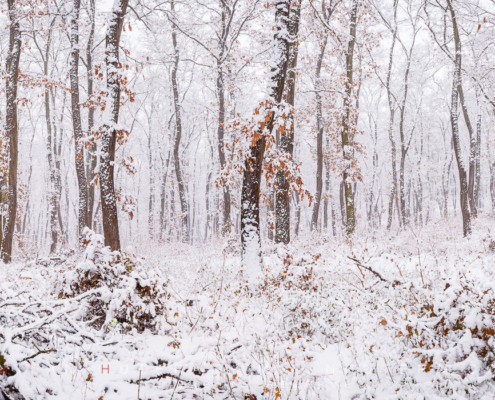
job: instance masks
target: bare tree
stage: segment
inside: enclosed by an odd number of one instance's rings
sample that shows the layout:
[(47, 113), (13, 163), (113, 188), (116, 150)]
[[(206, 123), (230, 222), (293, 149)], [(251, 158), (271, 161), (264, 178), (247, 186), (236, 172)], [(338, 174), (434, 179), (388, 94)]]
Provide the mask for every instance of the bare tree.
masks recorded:
[[(317, 160), (316, 183), (316, 191), (312, 213), (311, 230), (316, 229), (318, 223), (319, 213), (323, 189), (323, 145), (324, 123), (322, 105), (322, 93), (321, 70), (328, 40), (328, 33), (326, 32), (321, 45), (316, 64), (315, 77), (316, 118), (317, 120)], [(330, 0), (329, 6), (327, 8), (325, 1), (322, 1), (321, 10), (322, 18), (327, 25), (331, 16), (337, 4), (332, 4), (334, 0)], [(327, 210), (327, 202), (325, 199), (325, 218), (324, 222), (326, 227), (327, 220), (326, 216)]]
[(6, 61), (6, 72), (7, 76), (5, 89), (6, 97), (6, 114), (5, 129), (9, 142), (8, 200), (8, 207), (2, 241), (2, 258), (5, 263), (9, 263), (11, 260), (17, 208), (17, 180), (18, 158), (18, 131), (17, 108), (17, 94), (19, 75), (19, 66), (22, 43), (18, 11), (16, 5), (16, 0), (8, 0), (8, 9), (10, 26), (9, 45), (9, 51)]
[(455, 154), (458, 168), (460, 188), (460, 199), (461, 211), (463, 219), (463, 233), (466, 237), (471, 234), (471, 216), (468, 201), (468, 179), (462, 155), (459, 133), (458, 114), (459, 92), (461, 77), (461, 65), (462, 61), (461, 44), (455, 11), (450, 0), (446, 0), (451, 17), (453, 30), (455, 47), (454, 70), (452, 93), (451, 111), (450, 116), (452, 128), (452, 134)]
[[(275, 243), (290, 243), (290, 183), (288, 179), (288, 171), (284, 169), (277, 170), (277, 182), (275, 196)], [(298, 54), (298, 38), (299, 24), (301, 9), (301, 0), (290, 3), (288, 27), (289, 43), (289, 48), (287, 72), (285, 87), (285, 101), (294, 108), (295, 98), (296, 71)], [(281, 151), (287, 154), (292, 160), (294, 143), (294, 116), (291, 112), (288, 118), (288, 128), (282, 133), (277, 130), (277, 143)]]
[(80, 8), (80, 0), (73, 0), (73, 6), (71, 22), (70, 42), (71, 42), (70, 68), (71, 106), (74, 138), (75, 152), (75, 166), (78, 185), (78, 196), (79, 200), (78, 211), (78, 232), (80, 245), (82, 245), (84, 240), (84, 235), (83, 231), (87, 224), (88, 200), (88, 192), (85, 167), (84, 162), (84, 149), (81, 142), (83, 138), (79, 99), (79, 31), (78, 27)]
[[(93, 181), (94, 174), (97, 164), (97, 155), (95, 154), (97, 150), (97, 145), (95, 141), (90, 147), (87, 152), (87, 170), (88, 200), (87, 205), (88, 209), (87, 214), (87, 226), (91, 229), (93, 229), (94, 210), (96, 192), (95, 194), (96, 187)], [(85, 64), (87, 72), (87, 94), (89, 99), (93, 94), (93, 88), (94, 84), (93, 79), (93, 59), (95, 27), (95, 0), (89, 0), (88, 5), (89, 5), (90, 29), (86, 49), (86, 62)], [(94, 115), (95, 107), (91, 103), (88, 110), (88, 135), (91, 135), (94, 127)]]
[[(172, 40), (174, 51), (174, 62), (172, 67), (171, 76), (174, 103), (175, 119), (175, 133), (173, 154), (174, 160), (174, 166), (178, 188), (181, 208), (182, 234), (182, 239), (185, 243), (189, 241), (189, 214), (185, 188), (183, 177), (179, 152), (182, 134), (181, 106), (179, 96), (179, 91), (177, 79), (177, 74), (180, 57), (177, 39), (176, 25), (172, 24)], [(174, 10), (174, 3), (172, 0), (171, 5), (171, 9)]]
[(359, 0), (354, 0), (350, 17), (350, 29), (348, 45), (346, 53), (346, 88), (344, 98), (344, 116), (342, 130), (342, 148), (344, 161), (343, 180), (346, 217), (345, 224), (347, 234), (349, 235), (353, 233), (355, 229), (355, 208), (352, 184), (349, 180), (350, 178), (347, 164), (351, 159), (351, 152), (350, 148), (352, 136), (351, 129), (351, 102), (353, 86), (353, 61), (354, 49), (356, 41), (357, 19)]
[(112, 250), (120, 251), (120, 240), (117, 207), (116, 201), (114, 179), (114, 167), (117, 133), (117, 127), (119, 115), (120, 101), (119, 60), (119, 44), (125, 15), (129, 0), (115, 0), (112, 10), (106, 34), (106, 56), (105, 61), (107, 73), (107, 94), (106, 105), (108, 116), (109, 116), (103, 128), (100, 167), (100, 187), (105, 245), (110, 246)]

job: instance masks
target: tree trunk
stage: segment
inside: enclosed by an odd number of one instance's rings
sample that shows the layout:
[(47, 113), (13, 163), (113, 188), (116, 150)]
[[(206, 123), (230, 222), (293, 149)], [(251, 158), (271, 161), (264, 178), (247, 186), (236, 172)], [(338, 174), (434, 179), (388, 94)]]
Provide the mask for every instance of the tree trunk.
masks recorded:
[[(47, 132), (47, 156), (49, 172), (49, 189), (47, 194), (49, 211), (50, 231), (50, 236), (51, 240), (49, 254), (55, 253), (58, 241), (57, 228), (57, 193), (55, 169), (53, 158), (52, 129), (50, 114), (50, 95), (49, 88), (45, 86), (45, 116)], [(47, 69), (48, 61), (48, 52), (49, 44), (47, 44), (47, 51), (45, 61), (45, 77), (48, 73)], [(56, 138), (56, 134), (53, 141), (56, 149), (57, 145)]]
[(79, 199), (78, 214), (78, 226), (79, 242), (82, 247), (85, 238), (84, 233), (84, 229), (87, 224), (87, 214), (88, 206), (86, 173), (84, 162), (84, 149), (81, 143), (83, 136), (80, 111), (79, 98), (79, 79), (78, 75), (79, 63), (79, 38), (78, 25), (80, 6), (80, 0), (73, 0), (73, 10), (71, 22), (71, 29), (70, 38), (71, 44), (70, 67), (71, 105), (75, 150), (75, 166), (78, 185), (78, 195)]
[(103, 129), (101, 154), (100, 169), (100, 186), (102, 210), (103, 225), (105, 245), (110, 247), (113, 251), (120, 251), (120, 241), (117, 206), (115, 194), (114, 173), (114, 167), (116, 144), (117, 127), (119, 115), (120, 102), (119, 61), (119, 44), (126, 11), (129, 0), (115, 0), (112, 11), (106, 34), (106, 56), (105, 60), (107, 72), (107, 94), (106, 105), (108, 116)]
[[(470, 141), (469, 163), (468, 176), (469, 174), (468, 191), (469, 206), (470, 208), (472, 218), (476, 218), (477, 214), (474, 191), (476, 175), (475, 173), (476, 163), (476, 134), (474, 133), (465, 101), (464, 96), (462, 82), (462, 69), (459, 73), (458, 90), (458, 95), (462, 110), (464, 119), (469, 133)], [(459, 48), (461, 47), (460, 37), (457, 33)], [(455, 24), (455, 30), (458, 30), (457, 24)]]
[(405, 180), (405, 162), (407, 154), (412, 137), (413, 132), (411, 132), (411, 136), (407, 145), (406, 142), (404, 128), (405, 111), (408, 92), (408, 80), (410, 69), (412, 54), (415, 42), (416, 35), (414, 35), (410, 49), (407, 55), (407, 63), (404, 78), (404, 94), (400, 111), (400, 117), (399, 130), (401, 142), (401, 150), (400, 171), (399, 192), (400, 214), (401, 212), (402, 226), (405, 228), (407, 224), (406, 203), (404, 190)]
[[(259, 136), (251, 146), (245, 162), (241, 195), (241, 236), (243, 260), (244, 265), (255, 270), (258, 269), (261, 255), (259, 207), (262, 166), (266, 143), (265, 132), (261, 129), (258, 133)], [(270, 108), (268, 112), (268, 122), (266, 128), (270, 135), (273, 128), (275, 110), (272, 110), (279, 105), (283, 97), (289, 59), (290, 46), (287, 36), (289, 29), (289, 0), (278, 0), (275, 5), (276, 32), (274, 36), (275, 48), (277, 53), (275, 64), (271, 71), (271, 75)]]
[[(154, 204), (154, 188), (153, 181), (154, 183), (153, 174), (153, 163), (151, 143), (151, 137), (152, 133), (150, 128), (148, 135), (148, 156), (149, 178), (149, 193), (148, 216), (148, 233), (151, 240), (153, 240), (154, 236), (154, 216), (153, 212)], [(151, 123), (151, 121), (148, 122)]]
[[(342, 137), (342, 146), (344, 163), (347, 164), (351, 159), (350, 149), (352, 136), (351, 129), (351, 101), (353, 81), (353, 55), (356, 39), (357, 15), (359, 0), (354, 0), (350, 18), (350, 32), (347, 52), (346, 55), (346, 92), (344, 98), (344, 104), (345, 114), (343, 122)], [(355, 212), (354, 199), (352, 187), (352, 183), (349, 181), (348, 166), (344, 165), (343, 174), (344, 194), (346, 213), (346, 219), (345, 223), (347, 235), (354, 234), (355, 226)]]
[[(185, 189), (182, 173), (179, 152), (182, 132), (181, 109), (177, 79), (177, 73), (179, 61), (179, 51), (177, 41), (176, 28), (173, 24), (172, 31), (172, 39), (174, 50), (174, 63), (172, 68), (171, 77), (173, 90), (175, 114), (176, 130), (174, 145), (174, 165), (178, 187), (181, 208), (182, 232), (182, 242), (189, 242), (189, 215)], [(173, 11), (174, 5), (172, 1), (171, 8)]]
[[(277, 172), (276, 177), (277, 183), (275, 189), (275, 242), (288, 244), (290, 241), (290, 222), (291, 218), (290, 207), (290, 183), (287, 176), (288, 171), (282, 169)], [(285, 94), (285, 100), (290, 106), (294, 107), (295, 101), (295, 91), (296, 77), (295, 68), (297, 67), (298, 49), (298, 35), (301, 5), (301, 1), (292, 2), (289, 11), (288, 33), (290, 42), (289, 47), (288, 61)], [(279, 136), (279, 147), (282, 152), (288, 154), (291, 160), (293, 156), (294, 138), (294, 116), (292, 112), (287, 118), (289, 127)]]
[[(97, 146), (96, 142), (87, 150), (88, 164), (87, 178), (88, 190), (88, 200), (87, 225), (90, 229), (94, 229), (93, 227), (96, 185), (93, 181), (94, 177), (94, 172), (97, 165)], [(86, 57), (87, 79), (87, 84), (88, 98), (92, 97), (93, 91), (93, 51), (95, 28), (95, 0), (89, 0), (91, 25), (88, 42), (87, 41)], [(94, 125), (94, 107), (90, 104), (88, 111), (88, 135), (91, 135)]]
[[(224, 168), (226, 161), (224, 146), (225, 122), (225, 90), (223, 70), (223, 65), (226, 42), (229, 33), (229, 29), (226, 25), (226, 5), (222, 0), (220, 3), (222, 8), (221, 17), (222, 24), (221, 47), (219, 55), (217, 59), (217, 74), (216, 87), (219, 105), (218, 112), (218, 126), (217, 130), (218, 142), (218, 149), (221, 170)], [(224, 201), (223, 216), (223, 223), (222, 234), (228, 234), (231, 230), (231, 204), (230, 191), (228, 185), (222, 185)]]
[(268, 193), (267, 198), (268, 202), (267, 207), (267, 219), (266, 217), (267, 223), (267, 237), (269, 241), (273, 241), (274, 239), (275, 206), (275, 190), (273, 189)]
[[(316, 192), (312, 214), (311, 229), (312, 231), (317, 226), (323, 187), (323, 135), (324, 131), (322, 109), (322, 101), (320, 91), (322, 89), (321, 80), (321, 69), (326, 46), (328, 40), (328, 36), (325, 36), (317, 61), (315, 77), (315, 84), (316, 110), (317, 126), (318, 130), (317, 137), (317, 162), (316, 185)], [(325, 216), (324, 224), (326, 229), (327, 219), (327, 200), (325, 200), (324, 212)]]
[(468, 179), (465, 166), (462, 157), (462, 150), (459, 135), (458, 114), (459, 90), (461, 79), (461, 45), (455, 12), (451, 3), (451, 0), (447, 0), (448, 7), (450, 11), (452, 21), (455, 45), (454, 75), (453, 79), (451, 109), (450, 118), (451, 120), (454, 150), (458, 167), (460, 188), (460, 202), (463, 221), (463, 233), (466, 237), (471, 234), (471, 218), (468, 201)]
[(481, 172), (480, 168), (481, 156), (480, 151), (481, 153), (481, 139), (482, 119), (482, 115), (480, 107), (478, 103), (477, 125), (476, 132), (476, 142), (475, 165), (475, 181), (474, 198), (477, 211), (481, 207), (480, 198), (481, 186), (480, 188), (481, 182)]
[(324, 221), (324, 229), (326, 233), (328, 229), (328, 205), (329, 201), (330, 181), (330, 164), (327, 160), (327, 162), (325, 162), (325, 190), (324, 207), (324, 211), (323, 215)]
[(208, 238), (208, 232), (210, 225), (211, 218), (210, 211), (210, 194), (209, 196), (210, 189), (210, 185), (212, 173), (211, 170), (208, 174), (207, 179), (206, 186), (205, 199), (206, 215), (205, 234), (204, 238), (205, 242)]
[(3, 232), (2, 245), (2, 258), (5, 263), (11, 262), (14, 233), (17, 208), (17, 178), (18, 156), (18, 132), (17, 109), (17, 94), (19, 70), (19, 64), (22, 44), (19, 20), (17, 13), (16, 4), (16, 0), (7, 0), (10, 21), (9, 50), (6, 62), (6, 74), (7, 76), (5, 88), (6, 98), (6, 116), (5, 129), (9, 142), (8, 198), (8, 209)]
[(398, 1), (394, 0), (394, 25), (392, 42), (389, 54), (389, 60), (386, 85), (387, 95), (390, 113), (389, 126), (389, 139), (391, 143), (392, 169), (392, 186), (389, 198), (388, 211), (387, 230), (390, 230), (393, 220), (393, 206), (397, 193), (397, 180), (396, 157), (396, 146), (393, 132), (395, 108), (390, 87), (391, 72), (393, 63), (393, 54), (395, 46), (397, 34), (397, 26), (396, 17)]
[(301, 213), (300, 202), (299, 193), (297, 192), (293, 192), (294, 201), (296, 206), (296, 216), (295, 235), (297, 236), (299, 235), (300, 221)]
[(492, 205), (492, 212), (495, 212), (495, 161), (492, 161), (489, 166), (490, 166), (490, 193)]
[[(161, 185), (161, 190), (160, 213), (160, 224), (159, 237), (160, 241), (163, 240), (164, 223), (165, 223), (164, 219), (165, 215), (166, 201), (166, 184), (168, 173), (169, 164), (170, 158), (170, 152), (169, 152), (165, 166)], [(162, 160), (162, 167), (163, 165), (163, 158)]]
[[(56, 131), (55, 125), (53, 126), (54, 131), (52, 136), (52, 127), (50, 103), (50, 89), (48, 85), (45, 85), (44, 101), (45, 111), (45, 118), (47, 137), (46, 145), (49, 177), (49, 181), (47, 193), (47, 201), (49, 210), (50, 244), (49, 255), (55, 253), (58, 241), (57, 226), (57, 193), (55, 167), (53, 158), (54, 152), (56, 157), (57, 148)], [(43, 75), (48, 78), (49, 73), (48, 69), (52, 36), (52, 28), (56, 19), (53, 18), (49, 29), (45, 47), (43, 53), (40, 48), (41, 57), (43, 61)]]
[[(61, 165), (62, 143), (64, 135), (64, 121), (66, 98), (66, 91), (63, 91), (63, 97), (62, 108), (60, 111), (60, 115), (58, 124), (59, 128), (58, 142), (56, 138), (57, 136), (57, 124), (54, 123), (55, 138), (54, 143), (54, 148), (56, 180), (56, 193), (57, 199), (56, 203), (57, 211), (57, 216), (62, 237), (62, 245), (67, 244), (68, 239), (67, 232), (64, 228), (61, 210), (61, 197), (62, 193), (61, 172)], [(55, 102), (55, 96), (52, 91), (52, 104), (56, 103)]]

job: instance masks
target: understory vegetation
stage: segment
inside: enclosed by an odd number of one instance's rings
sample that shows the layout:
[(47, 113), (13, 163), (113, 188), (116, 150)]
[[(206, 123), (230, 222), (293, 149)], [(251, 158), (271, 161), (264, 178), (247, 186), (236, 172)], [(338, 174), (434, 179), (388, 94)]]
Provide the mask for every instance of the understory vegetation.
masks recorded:
[(495, 282), (493, 278), (494, 240), (480, 218), (477, 229), (480, 234), (467, 239), (449, 235), (449, 228), (432, 226), (417, 232), (404, 232), (395, 237), (355, 236), (352, 241), (308, 237), (294, 245), (277, 245), (264, 248), (264, 273), (254, 282), (245, 279), (240, 260), (240, 247), (212, 243), (192, 253), (187, 245), (171, 244), (165, 249), (139, 249), (146, 257), (109, 251), (100, 236), (86, 229), (86, 249), (83, 256), (70, 256), (57, 265), (42, 266), (38, 261), (11, 264), (3, 271), (0, 309), (1, 333), (1, 390), (6, 399), (209, 399), (459, 399), (493, 399), (494, 353)]

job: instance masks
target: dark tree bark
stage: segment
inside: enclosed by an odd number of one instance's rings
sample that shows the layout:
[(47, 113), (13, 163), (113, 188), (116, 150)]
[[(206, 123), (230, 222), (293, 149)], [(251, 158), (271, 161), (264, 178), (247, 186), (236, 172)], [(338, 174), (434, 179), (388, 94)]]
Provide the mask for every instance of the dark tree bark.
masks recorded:
[(148, 214), (148, 231), (150, 239), (153, 240), (154, 236), (154, 188), (153, 181), (154, 183), (153, 170), (153, 165), (152, 138), (152, 134), (151, 123), (153, 112), (152, 110), (148, 119), (148, 125), (149, 129), (148, 136), (148, 157), (149, 179), (149, 191)]
[[(342, 130), (342, 146), (344, 162), (349, 162), (351, 158), (350, 150), (351, 142), (351, 111), (350, 107), (353, 83), (353, 56), (356, 39), (357, 21), (357, 16), (359, 0), (355, 0), (351, 11), (350, 20), (350, 30), (348, 46), (346, 54), (346, 92), (344, 98), (344, 105), (345, 113)], [(355, 227), (355, 208), (352, 184), (349, 180), (348, 166), (345, 166), (343, 173), (344, 194), (346, 217), (345, 225), (347, 234), (350, 235), (354, 233)]]
[(454, 73), (452, 91), (451, 111), (450, 116), (452, 128), (452, 134), (455, 154), (458, 168), (460, 189), (460, 199), (461, 211), (463, 219), (463, 233), (466, 237), (471, 234), (471, 216), (468, 201), (468, 179), (462, 155), (462, 150), (459, 135), (458, 112), (459, 94), (459, 90), (461, 78), (461, 45), (455, 12), (451, 2), (451, 0), (447, 0), (447, 4), (450, 11), (453, 28), (455, 46)]
[[(54, 151), (56, 178), (56, 190), (57, 200), (56, 204), (57, 210), (57, 216), (59, 224), (60, 231), (62, 236), (62, 245), (66, 244), (68, 240), (67, 236), (67, 232), (64, 228), (61, 209), (61, 197), (62, 193), (61, 172), (61, 162), (62, 146), (62, 142), (64, 135), (63, 121), (64, 119), (66, 99), (66, 90), (63, 93), (63, 98), (62, 107), (60, 111), (59, 124), (59, 128), (58, 141), (57, 138), (57, 126), (58, 125), (54, 124)], [(54, 104), (54, 94), (52, 94), (52, 101)]]
[[(322, 100), (320, 90), (322, 89), (321, 80), (321, 72), (322, 64), (328, 39), (326, 35), (321, 46), (317, 61), (315, 76), (315, 86), (316, 108), (317, 128), (318, 129), (317, 136), (317, 161), (316, 184), (316, 192), (312, 214), (311, 229), (313, 231), (316, 227), (318, 222), (320, 205), (322, 196), (323, 186), (323, 141), (324, 125), (322, 110)], [(324, 211), (325, 216), (324, 219), (325, 229), (327, 222), (327, 200), (325, 200)]]
[(164, 218), (165, 216), (166, 200), (166, 183), (168, 174), (170, 157), (170, 153), (169, 151), (165, 165), (163, 165), (163, 158), (162, 161), (162, 165), (164, 168), (164, 172), (162, 177), (161, 188), (160, 212), (160, 224), (159, 237), (160, 241), (163, 240), (163, 233), (165, 226), (164, 227), (165, 222)]
[(2, 258), (5, 263), (11, 262), (17, 207), (17, 180), (18, 158), (18, 132), (17, 109), (17, 95), (19, 71), (19, 64), (22, 44), (19, 20), (17, 13), (16, 4), (16, 0), (7, 0), (10, 25), (9, 30), (9, 47), (6, 62), (6, 74), (7, 76), (5, 88), (6, 98), (6, 118), (5, 125), (6, 135), (9, 140), (9, 159), (8, 182), (8, 209), (5, 224), (3, 228), (2, 249)]
[[(468, 196), (470, 209), (472, 218), (476, 218), (477, 214), (475, 195), (474, 190), (475, 192), (476, 166), (476, 135), (473, 129), (465, 101), (462, 83), (462, 68), (459, 73), (458, 92), (459, 100), (462, 110), (464, 119), (469, 133), (470, 141), (469, 166), (468, 171), (469, 180), (468, 183)], [(455, 24), (455, 29), (457, 32), (457, 38), (459, 45), (459, 49), (461, 46), (460, 37), (457, 24)]]
[[(228, 37), (230, 30), (230, 24), (226, 24), (226, 4), (221, 0), (221, 28), (222, 26), (220, 45), (220, 52), (217, 58), (217, 74), (216, 87), (219, 105), (218, 112), (218, 126), (217, 130), (218, 142), (218, 150), (221, 170), (225, 167), (226, 160), (224, 148), (225, 144), (224, 140), (225, 130), (225, 115), (226, 111), (225, 98), (225, 91), (223, 65)], [(223, 217), (223, 224), (222, 233), (225, 234), (231, 232), (231, 205), (230, 190), (227, 184), (222, 186), (224, 200)]]
[[(254, 264), (259, 264), (260, 258), (260, 230), (259, 205), (262, 167), (266, 143), (265, 133), (262, 129), (253, 141), (245, 162), (241, 195), (241, 236), (243, 260), (244, 266), (250, 264), (255, 268)], [(275, 5), (276, 32), (274, 38), (277, 54), (275, 64), (271, 72), (271, 87), (270, 94), (271, 108), (268, 112), (268, 118), (266, 129), (270, 135), (273, 128), (275, 109), (280, 103), (283, 97), (289, 59), (290, 44), (287, 35), (289, 28), (289, 14), (290, 0), (278, 0)]]
[(211, 218), (210, 211), (210, 198), (209, 200), (210, 194), (209, 196), (211, 180), (212, 173), (211, 170), (208, 174), (206, 186), (205, 199), (206, 205), (205, 203), (206, 209), (206, 215), (205, 234), (204, 238), (205, 242), (208, 238), (208, 233), (210, 225)]
[(405, 181), (405, 163), (407, 154), (411, 142), (413, 131), (407, 144), (406, 143), (404, 128), (405, 113), (409, 84), (409, 76), (411, 60), (416, 37), (416, 35), (414, 35), (410, 50), (407, 56), (407, 63), (404, 78), (404, 94), (400, 110), (399, 133), (400, 134), (401, 146), (400, 172), (399, 191), (399, 196), (400, 210), (402, 222), (402, 226), (405, 228), (407, 223), (406, 206), (406, 202), (404, 189)]
[(389, 139), (391, 143), (392, 169), (392, 186), (389, 197), (388, 210), (387, 230), (390, 230), (393, 222), (393, 206), (397, 193), (397, 181), (396, 154), (396, 145), (393, 132), (394, 126), (395, 106), (393, 96), (391, 92), (390, 85), (391, 73), (393, 62), (393, 56), (397, 35), (397, 9), (398, 1), (394, 0), (394, 22), (392, 42), (389, 54), (389, 61), (387, 73), (386, 88), (389, 108), (390, 112), (389, 127)]
[[(95, 153), (97, 152), (97, 147), (96, 142), (87, 150), (88, 166), (87, 174), (88, 194), (87, 226), (91, 229), (93, 229), (95, 194), (96, 187), (93, 181), (95, 171), (97, 164), (97, 157)], [(95, 28), (95, 0), (89, 0), (89, 12), (91, 24), (86, 51), (87, 86), (88, 98), (93, 95), (93, 52)], [(94, 108), (90, 105), (88, 112), (88, 135), (91, 135), (94, 125)]]
[[(481, 184), (481, 172), (480, 168), (481, 158), (481, 140), (482, 120), (482, 116), (481, 109), (478, 103), (477, 125), (476, 132), (476, 142), (475, 165), (475, 180), (474, 197), (476, 208), (478, 210), (481, 206), (480, 200)], [(477, 99), (479, 104), (478, 97)]]
[[(187, 242), (189, 241), (189, 214), (186, 196), (186, 191), (183, 179), (179, 152), (182, 134), (181, 106), (180, 104), (179, 91), (177, 79), (177, 74), (180, 56), (177, 41), (176, 27), (173, 24), (172, 31), (172, 39), (174, 50), (174, 62), (171, 73), (171, 77), (173, 90), (176, 128), (173, 153), (174, 159), (174, 166), (178, 187), (180, 204), (181, 206), (182, 236), (182, 241)], [(173, 11), (174, 5), (172, 1), (171, 8)]]
[(73, 8), (71, 22), (71, 27), (70, 40), (71, 44), (70, 67), (71, 105), (73, 127), (75, 148), (75, 164), (78, 187), (78, 195), (79, 199), (78, 212), (78, 238), (81, 247), (85, 238), (83, 231), (87, 224), (88, 198), (86, 174), (84, 162), (84, 148), (80, 145), (83, 138), (79, 99), (79, 77), (78, 73), (79, 67), (79, 37), (78, 24), (80, 8), (80, 0), (73, 0)]
[[(52, 127), (52, 122), (50, 102), (50, 94), (53, 100), (53, 105), (55, 108), (53, 89), (45, 85), (44, 101), (45, 113), (45, 119), (47, 138), (46, 145), (48, 166), (49, 178), (48, 189), (46, 194), (47, 198), (49, 219), (50, 235), (50, 246), (49, 255), (53, 254), (56, 250), (58, 241), (57, 221), (58, 198), (56, 176), (56, 166), (54, 160), (57, 155), (57, 135), (55, 118), (53, 118), (53, 130)], [(38, 48), (43, 65), (43, 73), (45, 77), (49, 78), (49, 65), (52, 36), (52, 31), (57, 17), (53, 17), (48, 31), (44, 47), (39, 47), (35, 31), (33, 35), (34, 42)]]
[(323, 223), (325, 232), (327, 231), (328, 227), (328, 209), (329, 201), (328, 197), (330, 186), (330, 166), (328, 161), (326, 162), (325, 163), (325, 191), (326, 195), (324, 199), (324, 200)]
[(105, 60), (107, 72), (107, 102), (106, 106), (109, 117), (103, 128), (100, 169), (100, 187), (105, 245), (110, 247), (113, 251), (120, 251), (120, 242), (117, 207), (115, 194), (114, 175), (114, 165), (116, 145), (117, 126), (118, 122), (120, 103), (119, 60), (119, 44), (126, 11), (129, 0), (115, 0), (113, 7), (106, 34), (106, 56)]
[[(277, 181), (275, 195), (275, 243), (290, 243), (290, 222), (291, 218), (290, 207), (290, 183), (287, 177), (288, 171), (282, 169), (277, 172), (276, 177)], [(301, 5), (301, 0), (291, 3), (289, 14), (288, 30), (290, 43), (289, 48), (287, 72), (286, 83), (285, 82), (286, 90), (285, 99), (288, 104), (293, 107), (295, 103), (295, 93), (296, 75), (295, 70), (297, 66), (298, 48), (298, 36)], [(283, 134), (277, 133), (279, 140), (279, 147), (281, 151), (288, 154), (291, 160), (293, 156), (294, 138), (294, 117), (292, 113), (288, 116), (288, 127)]]
[[(475, 219), (477, 214), (476, 207), (476, 202), (474, 198), (474, 188), (476, 176), (476, 137), (471, 122), (464, 97), (464, 90), (462, 86), (462, 69), (459, 70), (459, 81), (457, 85), (457, 90), (459, 94), (459, 102), (460, 102), (465, 123), (469, 133), (469, 167), (468, 172), (469, 176), (468, 191), (469, 207), (471, 211), (471, 217)], [(454, 33), (456, 44), (459, 43), (459, 48), (461, 48), (461, 39), (458, 30), (457, 22), (453, 29), (457, 31), (457, 37)]]

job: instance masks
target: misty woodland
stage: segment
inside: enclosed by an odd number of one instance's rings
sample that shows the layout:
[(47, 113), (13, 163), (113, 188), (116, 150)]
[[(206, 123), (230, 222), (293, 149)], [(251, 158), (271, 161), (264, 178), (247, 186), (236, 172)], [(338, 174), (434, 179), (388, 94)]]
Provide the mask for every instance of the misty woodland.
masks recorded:
[(372, 400), (494, 400), (495, 391), (495, 0), (0, 0), (0, 400)]

